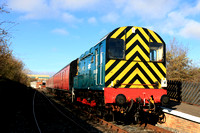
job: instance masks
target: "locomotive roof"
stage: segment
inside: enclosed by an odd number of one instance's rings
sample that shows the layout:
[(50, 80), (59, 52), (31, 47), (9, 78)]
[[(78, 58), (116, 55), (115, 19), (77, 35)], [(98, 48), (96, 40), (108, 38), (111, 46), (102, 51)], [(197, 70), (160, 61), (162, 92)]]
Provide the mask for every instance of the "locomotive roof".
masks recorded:
[[(98, 42), (91, 48), (89, 48), (91, 49), (85, 52), (86, 53), (81, 54), (80, 59), (81, 59), (88, 55), (88, 54), (92, 54), (90, 52), (92, 48), (93, 48), (101, 42), (110, 37), (109, 35), (112, 35), (110, 34), (114, 32), (118, 29), (122, 27), (119, 27), (115, 29), (104, 36), (98, 41), (100, 42)], [(134, 27), (132, 26), (122, 26), (125, 27)]]

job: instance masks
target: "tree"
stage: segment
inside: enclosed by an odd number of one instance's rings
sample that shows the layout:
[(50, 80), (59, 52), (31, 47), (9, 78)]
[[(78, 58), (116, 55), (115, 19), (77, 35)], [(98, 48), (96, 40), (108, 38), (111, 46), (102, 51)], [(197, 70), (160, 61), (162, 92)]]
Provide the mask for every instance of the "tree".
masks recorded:
[(188, 78), (188, 72), (189, 74), (191, 61), (187, 56), (188, 49), (187, 51), (187, 49), (183, 47), (184, 46), (180, 44), (176, 41), (175, 37), (171, 42), (170, 40), (170, 44), (167, 51), (166, 56), (167, 72), (167, 79), (172, 80), (183, 80)]
[(188, 58), (187, 53), (188, 55), (188, 49), (186, 48), (181, 44), (177, 42), (175, 38), (170, 42), (169, 48), (168, 46), (166, 55), (167, 73), (167, 79), (170, 80), (190, 81), (195, 82), (200, 82), (200, 68), (196, 67), (193, 66), (192, 61), (192, 60)]
[[(0, 77), (7, 78), (11, 80), (13, 80), (27, 85), (28, 83), (28, 78), (26, 74), (24, 69), (24, 65), (23, 62), (18, 59), (15, 58), (12, 53), (12, 49), (11, 51), (9, 47), (10, 46), (9, 41), (10, 35), (8, 34), (8, 30), (7, 30), (4, 28), (3, 27), (4, 24), (13, 24), (13, 22), (2, 20), (0, 20)], [(5, 10), (6, 5), (5, 4), (1, 4), (3, 5), (0, 5), (0, 14), (6, 13), (7, 14), (9, 13), (6, 8)]]
[[(9, 48), (8, 41), (8, 35), (6, 31), (3, 27), (3, 25), (7, 22), (4, 20), (0, 20), (0, 76), (4, 76), (5, 70), (6, 72), (6, 67), (9, 62), (8, 61), (11, 57), (12, 59), (12, 52)], [(6, 5), (4, 4), (3, 3), (0, 7), (0, 14), (2, 15), (3, 13), (7, 13), (5, 14), (10, 13), (5, 9)]]
[(196, 67), (192, 67), (191, 72), (190, 70), (188, 81), (195, 82), (200, 82), (200, 68)]

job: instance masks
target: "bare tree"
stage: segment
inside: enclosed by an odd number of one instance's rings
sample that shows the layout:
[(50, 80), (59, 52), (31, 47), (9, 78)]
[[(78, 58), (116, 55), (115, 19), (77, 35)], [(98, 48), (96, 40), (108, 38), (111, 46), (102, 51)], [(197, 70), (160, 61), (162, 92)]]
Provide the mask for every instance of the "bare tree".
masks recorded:
[(170, 43), (169, 47), (168, 47), (166, 55), (167, 67), (167, 78), (171, 80), (183, 80), (189, 78), (187, 77), (190, 70), (190, 67), (191, 61), (187, 56), (187, 54), (188, 50), (181, 44), (177, 42), (175, 38), (170, 42)]
[[(24, 63), (20, 60), (15, 58), (12, 53), (12, 50), (10, 50), (10, 42), (9, 40), (11, 36), (9, 33), (9, 29), (13, 27), (14, 26), (14, 22), (9, 21), (0, 19), (0, 77), (6, 78), (23, 83), (24, 84), (28, 84), (28, 79), (24, 69)], [(6, 9), (7, 5), (6, 4), (2, 4), (1, 6), (0, 4), (0, 15), (4, 14), (8, 14), (9, 12), (7, 8)], [(10, 25), (9, 28), (5, 28), (4, 25)]]
[(196, 82), (200, 82), (200, 68), (196, 67), (195, 68), (193, 64), (192, 66), (192, 60), (187, 56), (188, 52), (188, 49), (184, 47), (185, 46), (178, 42), (177, 42), (175, 38), (171, 41), (170, 40), (169, 48), (168, 46), (166, 55), (167, 71), (167, 79), (172, 80), (189, 81)]
[[(9, 49), (8, 40), (8, 34), (4, 28), (3, 29), (3, 25), (7, 22), (4, 20), (0, 19), (0, 76), (1, 76), (5, 75), (3, 73), (5, 70), (7, 63), (7, 61), (10, 57), (11, 59), (12, 53), (13, 52)], [(5, 9), (6, 5), (5, 4), (1, 4), (3, 5), (0, 5), (0, 15), (4, 14), (4, 13), (8, 14), (9, 12)]]

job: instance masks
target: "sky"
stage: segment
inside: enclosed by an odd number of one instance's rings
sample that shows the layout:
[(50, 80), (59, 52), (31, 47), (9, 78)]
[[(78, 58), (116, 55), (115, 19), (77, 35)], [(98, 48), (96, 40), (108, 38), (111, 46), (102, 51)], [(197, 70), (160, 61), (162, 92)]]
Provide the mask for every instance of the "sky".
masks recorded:
[(8, 25), (4, 25), (4, 28), (11, 34), (11, 48), (13, 51), (15, 57), (23, 61), (26, 69), (28, 69), (35, 74), (52, 74), (58, 71), (96, 44), (101, 38), (116, 28), (123, 26), (136, 26), (148, 28), (153, 30), (161, 36), (167, 45), (175, 38), (180, 45), (188, 49), (188, 57), (193, 60), (193, 64), (196, 66), (200, 66), (199, 50), (200, 48), (200, 0), (1, 0), (0, 4), (6, 3), (10, 13), (1, 15), (0, 20), (5, 20), (15, 22), (12, 26)]

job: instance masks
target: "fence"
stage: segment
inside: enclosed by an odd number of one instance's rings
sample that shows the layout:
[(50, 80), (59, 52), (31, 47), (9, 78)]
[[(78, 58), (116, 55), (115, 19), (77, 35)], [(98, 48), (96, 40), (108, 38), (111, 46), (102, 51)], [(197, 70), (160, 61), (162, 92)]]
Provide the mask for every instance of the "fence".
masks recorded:
[(179, 102), (184, 101), (182, 102), (186, 102), (192, 104), (200, 105), (200, 83), (196, 83), (186, 82), (184, 80), (184, 82), (168, 80), (168, 85), (167, 90), (168, 96), (172, 99), (177, 100)]

